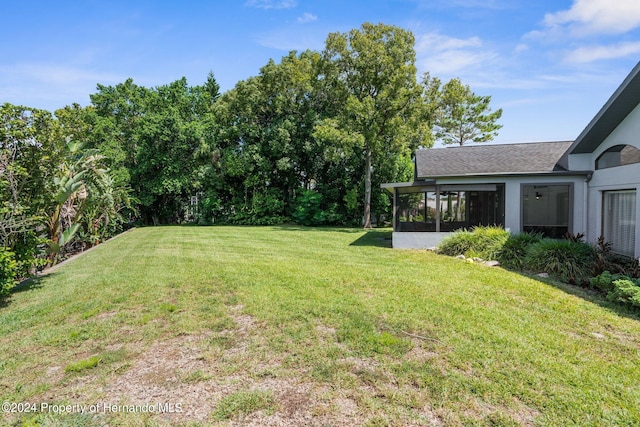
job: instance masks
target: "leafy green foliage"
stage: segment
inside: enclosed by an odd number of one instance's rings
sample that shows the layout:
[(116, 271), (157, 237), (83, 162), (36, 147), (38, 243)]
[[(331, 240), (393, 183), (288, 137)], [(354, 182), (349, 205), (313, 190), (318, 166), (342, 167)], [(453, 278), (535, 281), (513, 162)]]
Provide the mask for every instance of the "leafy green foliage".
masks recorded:
[(607, 298), (611, 301), (640, 308), (640, 284), (637, 280), (627, 279), (618, 279), (613, 282), (613, 289), (607, 294)]
[(467, 257), (478, 257), (487, 260), (495, 260), (509, 237), (509, 232), (500, 227), (486, 226), (479, 226), (470, 231), (463, 230), (455, 232), (448, 236), (443, 240), (438, 248), (439, 252), (451, 256), (464, 255)]
[(621, 279), (629, 279), (625, 276), (620, 274), (613, 274), (608, 271), (604, 271), (604, 272), (596, 276), (589, 279), (590, 286), (601, 291), (606, 295), (614, 289), (614, 282)]
[(589, 280), (589, 285), (603, 293), (609, 301), (615, 302), (624, 305), (635, 307), (640, 307), (640, 279), (636, 279), (620, 274), (613, 274), (608, 271), (605, 271)]
[(313, 190), (306, 190), (297, 198), (295, 207), (292, 215), (296, 222), (303, 225), (313, 226), (314, 225), (335, 224), (339, 218), (335, 211), (337, 206), (334, 204), (328, 208), (323, 207), (323, 195)]
[(635, 258), (617, 254), (612, 252), (612, 243), (605, 241), (604, 236), (600, 236), (597, 241), (596, 246), (596, 251), (597, 257), (594, 270), (596, 275), (605, 272), (612, 272), (626, 276), (636, 278), (640, 278), (640, 263)]
[(423, 108), (422, 90), (416, 79), (414, 36), (408, 31), (390, 25), (365, 23), (361, 28), (347, 33), (329, 33), (322, 55), (326, 62), (326, 78), (334, 87), (334, 92), (341, 108), (316, 127), (316, 137), (340, 148), (342, 152), (362, 153), (364, 162), (364, 228), (371, 227), (372, 173), (374, 165), (384, 167), (380, 159), (415, 149), (420, 144), (428, 146), (430, 133), (424, 131), (431, 124), (421, 119)]
[(15, 276), (16, 278), (18, 267), (15, 258), (14, 253), (10, 251), (5, 247), (0, 247), (0, 300), (7, 296), (16, 283)]
[(454, 232), (444, 238), (438, 247), (438, 252), (450, 256), (464, 255), (470, 250), (474, 242), (474, 237), (471, 231), (465, 230), (461, 230)]
[(523, 268), (524, 258), (529, 247), (542, 239), (542, 235), (537, 233), (528, 233), (524, 232), (510, 235), (498, 253), (497, 258), (501, 265), (509, 269), (520, 270)]
[(596, 256), (594, 248), (589, 244), (582, 242), (576, 242), (568, 240), (558, 240), (545, 238), (539, 242), (531, 245), (527, 251), (523, 264), (525, 269), (537, 272), (545, 272), (556, 277), (565, 282), (575, 284), (580, 284), (585, 283), (592, 274), (594, 263)]
[(501, 126), (496, 123), (502, 114), (501, 108), (492, 113), (489, 104), (492, 97), (475, 95), (468, 85), (463, 85), (459, 79), (455, 78), (444, 85), (441, 90), (435, 124), (436, 133), (435, 137), (445, 144), (457, 144), (461, 146), (468, 142), (479, 143), (493, 140)]

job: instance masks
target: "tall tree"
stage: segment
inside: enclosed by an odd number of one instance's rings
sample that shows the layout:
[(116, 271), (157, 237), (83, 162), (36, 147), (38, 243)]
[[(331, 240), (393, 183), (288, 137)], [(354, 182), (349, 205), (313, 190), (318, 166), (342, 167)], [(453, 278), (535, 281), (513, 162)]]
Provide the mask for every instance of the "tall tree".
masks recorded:
[[(493, 140), (502, 125), (497, 124), (497, 120), (502, 116), (502, 109), (491, 112), (490, 104), (491, 96), (479, 96), (472, 92), (468, 85), (464, 85), (456, 78), (451, 80), (443, 86), (439, 96), (438, 111), (435, 122), (436, 138), (446, 145), (453, 144), (463, 145), (469, 142), (479, 143)], [(426, 82), (430, 81), (427, 76)]]
[(361, 28), (352, 30), (348, 33), (332, 33), (328, 36), (323, 55), (328, 64), (325, 78), (335, 81), (334, 88), (338, 96), (342, 94), (344, 106), (335, 118), (323, 121), (316, 129), (316, 136), (321, 139), (329, 139), (346, 150), (361, 151), (364, 158), (364, 228), (371, 228), (371, 203), (373, 166), (378, 158), (384, 157), (385, 153), (399, 153), (406, 150), (407, 144), (416, 138), (406, 138), (412, 133), (407, 118), (413, 116), (413, 110), (421, 101), (421, 90), (416, 80), (414, 37), (411, 32), (394, 26), (366, 23)]
[(111, 160), (109, 167), (118, 172), (113, 179), (130, 180), (134, 191), (133, 196), (140, 201), (140, 213), (146, 223), (174, 223), (184, 220), (189, 208), (191, 197), (200, 191), (202, 184), (199, 167), (202, 160), (199, 155), (204, 145), (211, 145), (211, 135), (207, 130), (210, 126), (213, 106), (219, 96), (219, 88), (212, 73), (209, 74), (205, 85), (190, 87), (185, 78), (151, 89), (135, 85), (131, 79), (114, 87), (98, 85), (99, 92), (91, 96), (96, 115), (94, 129), (95, 146), (103, 153), (107, 154)]

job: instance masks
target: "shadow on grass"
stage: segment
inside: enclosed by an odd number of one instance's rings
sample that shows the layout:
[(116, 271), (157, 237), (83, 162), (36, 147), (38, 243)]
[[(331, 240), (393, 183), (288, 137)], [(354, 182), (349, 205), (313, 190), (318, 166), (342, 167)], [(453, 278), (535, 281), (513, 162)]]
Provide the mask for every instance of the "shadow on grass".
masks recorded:
[(328, 232), (326, 231), (351, 234), (364, 234), (351, 243), (350, 246), (365, 246), (391, 248), (392, 246), (392, 233), (391, 229), (381, 229), (383, 230), (372, 229), (366, 230), (362, 228), (352, 227), (320, 226), (306, 226), (291, 224), (292, 225), (287, 224), (283, 225), (272, 226), (272, 228), (283, 231)]
[[(362, 228), (352, 227), (329, 226), (325, 225), (317, 226), (306, 226), (294, 224), (285, 224), (281, 225), (277, 225), (271, 226), (271, 228), (283, 231), (303, 231), (316, 232), (320, 231), (327, 232), (327, 231), (332, 232), (347, 233), (349, 234), (360, 233), (364, 231)], [(247, 226), (250, 227), (261, 227), (259, 226)]]
[(640, 321), (640, 310), (633, 307), (622, 305), (614, 302), (608, 301), (604, 295), (593, 289), (565, 283), (553, 278), (542, 278), (532, 273), (509, 269), (504, 270), (524, 276), (544, 284), (558, 289), (568, 294), (575, 296), (613, 312), (622, 317)]
[[(10, 294), (5, 297), (0, 299), (0, 308), (8, 307), (11, 303), (11, 299), (12, 295), (42, 288), (45, 277), (46, 276), (36, 276), (24, 280), (17, 285), (11, 289)], [(52, 272), (46, 275), (49, 276), (56, 274)]]
[(391, 238), (392, 232), (389, 230), (382, 231), (370, 230), (360, 237), (351, 243), (350, 246), (367, 246), (388, 248), (392, 248), (392, 242)]

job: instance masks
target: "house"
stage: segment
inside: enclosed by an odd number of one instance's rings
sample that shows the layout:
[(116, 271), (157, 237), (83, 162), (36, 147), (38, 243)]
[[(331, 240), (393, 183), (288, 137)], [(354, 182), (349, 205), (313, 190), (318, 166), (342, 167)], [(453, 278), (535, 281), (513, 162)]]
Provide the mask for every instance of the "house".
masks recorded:
[(560, 237), (567, 233), (584, 233), (588, 241), (595, 243), (600, 235), (613, 244), (613, 252), (640, 258), (640, 205), (636, 195), (640, 187), (640, 62), (575, 141), (467, 146), (417, 150), (415, 154), (415, 173), (414, 182), (383, 184), (393, 195), (394, 218), (393, 225), (393, 247), (398, 248), (425, 248), (433, 245), (433, 236), (439, 233), (481, 225), (500, 225), (513, 232), (536, 231), (550, 237)]

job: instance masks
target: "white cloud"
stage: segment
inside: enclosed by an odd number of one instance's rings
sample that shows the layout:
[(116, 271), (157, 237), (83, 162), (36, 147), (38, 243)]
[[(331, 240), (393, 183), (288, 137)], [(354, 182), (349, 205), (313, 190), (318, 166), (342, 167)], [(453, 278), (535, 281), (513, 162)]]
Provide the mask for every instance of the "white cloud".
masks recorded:
[(477, 37), (473, 37), (466, 39), (461, 39), (447, 36), (435, 33), (429, 33), (419, 37), (416, 44), (416, 49), (418, 52), (427, 50), (438, 51), (443, 51), (455, 49), (460, 49), (470, 47), (480, 47), (482, 44), (481, 40)]
[(32, 79), (41, 83), (54, 84), (61, 84), (65, 85), (83, 82), (111, 82), (118, 81), (122, 78), (111, 74), (96, 72), (72, 66), (34, 63), (25, 63), (21, 64), (8, 66), (0, 66), (0, 71), (1, 75)]
[(315, 21), (318, 19), (317, 16), (312, 14), (308, 12), (305, 12), (302, 16), (298, 17), (297, 18), (297, 22), (302, 24), (310, 22)]
[(432, 74), (436, 76), (458, 76), (461, 71), (467, 72), (471, 69), (481, 65), (486, 68), (488, 61), (494, 60), (497, 56), (497, 54), (483, 48), (482, 41), (477, 37), (472, 37), (464, 39), (456, 38), (443, 35), (436, 33), (430, 33), (418, 37), (416, 45), (417, 60), (419, 67), (429, 71)]
[(245, 7), (246, 6), (264, 9), (285, 9), (292, 8), (297, 6), (297, 0), (249, 0), (245, 3)]
[(578, 48), (566, 55), (565, 61), (571, 63), (586, 63), (601, 60), (614, 59), (640, 54), (640, 42), (626, 42), (615, 45), (601, 46), (588, 46)]
[(0, 64), (0, 100), (16, 104), (45, 109), (52, 111), (63, 106), (76, 102), (86, 105), (89, 101), (88, 94), (94, 93), (97, 83), (108, 84), (113, 84), (124, 81), (125, 77), (66, 64), (21, 63), (13, 65)]
[(517, 54), (519, 54), (529, 50), (529, 46), (523, 43), (519, 43), (514, 49), (514, 53)]
[(555, 28), (567, 26), (573, 35), (580, 36), (591, 34), (617, 34), (629, 31), (640, 26), (640, 2), (636, 0), (574, 0), (572, 7), (568, 10), (545, 14), (544, 25), (549, 28)]

